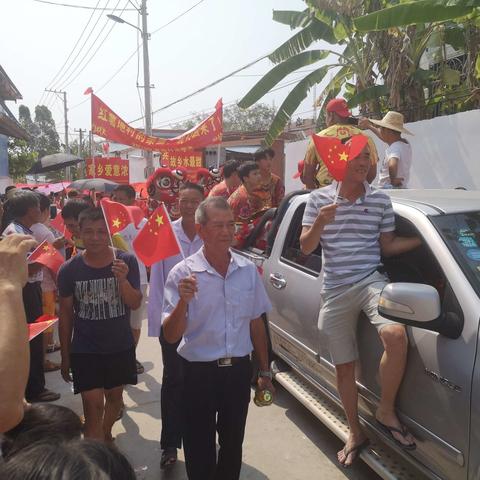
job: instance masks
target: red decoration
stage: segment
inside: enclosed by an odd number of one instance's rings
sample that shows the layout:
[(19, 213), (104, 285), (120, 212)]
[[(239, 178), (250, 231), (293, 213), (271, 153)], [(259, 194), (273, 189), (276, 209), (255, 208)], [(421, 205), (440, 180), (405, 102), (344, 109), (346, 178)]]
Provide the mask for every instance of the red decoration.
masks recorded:
[(110, 235), (113, 235), (123, 230), (129, 223), (134, 223), (130, 210), (124, 205), (117, 202), (113, 202), (106, 198), (103, 198), (100, 202), (107, 223), (109, 227)]
[(91, 158), (86, 159), (86, 178), (104, 178), (119, 183), (129, 183), (129, 161), (118, 157), (111, 157), (107, 158), (103, 157), (95, 157), (94, 163)]
[(48, 268), (56, 275), (60, 267), (65, 261), (62, 255), (56, 250), (54, 246), (49, 243), (45, 240), (36, 248), (28, 258), (28, 263), (40, 263)]
[(188, 150), (205, 148), (206, 146), (221, 143), (223, 131), (223, 107), (221, 99), (216, 103), (216, 111), (197, 126), (177, 137), (169, 139), (165, 139), (152, 136), (148, 136), (142, 131), (131, 127), (125, 122), (102, 101), (92, 93), (91, 98), (92, 130), (94, 134), (118, 143), (135, 147), (144, 150), (152, 151), (173, 150), (181, 149)]
[(50, 225), (56, 230), (64, 236), (65, 238), (69, 239), (73, 238), (71, 233), (66, 227), (64, 223), (63, 218), (61, 215), (61, 210), (57, 210), (57, 214), (55, 218), (54, 219), (50, 221)]
[(133, 248), (138, 257), (146, 266), (150, 266), (155, 263), (171, 256), (178, 255), (181, 251), (171, 224), (170, 219), (162, 203), (157, 209), (156, 209), (142, 229), (133, 241)]
[(346, 171), (348, 162), (358, 156), (368, 143), (368, 137), (360, 134), (352, 136), (350, 140), (344, 144), (336, 137), (332, 137), (316, 135), (312, 135), (315, 147), (318, 153), (332, 177), (338, 181), (343, 181)]
[(43, 315), (36, 319), (34, 323), (28, 324), (28, 328), (29, 342), (34, 338), (53, 325), (58, 321), (58, 317), (51, 315)]

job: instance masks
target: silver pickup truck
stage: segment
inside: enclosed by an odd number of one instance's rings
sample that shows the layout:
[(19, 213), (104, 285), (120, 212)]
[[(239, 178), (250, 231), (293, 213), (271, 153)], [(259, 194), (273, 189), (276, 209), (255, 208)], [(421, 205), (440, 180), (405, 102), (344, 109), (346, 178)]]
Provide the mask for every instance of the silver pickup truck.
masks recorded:
[[(378, 364), (382, 353), (382, 347), (376, 331), (364, 317), (359, 320), (358, 329), (359, 359), (357, 372), (361, 420), (372, 440), (370, 448), (362, 452), (361, 458), (384, 479), (480, 479), (480, 362), (478, 358), (480, 305), (480, 193), (457, 190), (404, 190), (390, 192), (396, 216), (397, 233), (401, 235), (420, 235), (423, 239), (423, 246), (412, 252), (384, 260), (384, 266), (391, 282), (383, 291), (379, 307), (381, 314), (407, 325), (409, 341), (408, 365), (397, 403), (399, 415), (417, 440), (417, 450), (408, 452), (400, 449), (375, 427), (374, 414), (379, 400)], [(328, 350), (317, 328), (317, 320), (321, 304), (322, 260), (320, 247), (309, 256), (302, 254), (299, 243), (302, 218), (308, 194), (304, 191), (290, 193), (278, 208), (268, 211), (248, 240), (242, 253), (261, 267), (267, 291), (274, 307), (267, 320), (276, 379), (341, 439), (346, 440), (347, 428), (335, 383), (335, 374)], [(267, 221), (270, 225), (265, 248), (259, 249), (254, 247)]]

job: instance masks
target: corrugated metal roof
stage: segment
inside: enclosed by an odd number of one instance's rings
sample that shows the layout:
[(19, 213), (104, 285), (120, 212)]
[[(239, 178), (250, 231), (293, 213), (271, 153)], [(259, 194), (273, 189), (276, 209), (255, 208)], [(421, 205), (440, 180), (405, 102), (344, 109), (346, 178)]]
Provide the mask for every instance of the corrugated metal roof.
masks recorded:
[(22, 99), (22, 95), (17, 88), (13, 83), (0, 64), (0, 100), (13, 100)]

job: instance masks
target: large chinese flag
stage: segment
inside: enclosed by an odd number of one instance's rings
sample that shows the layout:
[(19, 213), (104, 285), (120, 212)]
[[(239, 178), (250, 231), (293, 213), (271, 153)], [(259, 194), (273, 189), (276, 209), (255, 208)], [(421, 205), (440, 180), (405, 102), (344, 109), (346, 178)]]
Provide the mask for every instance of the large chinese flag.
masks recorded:
[(368, 137), (360, 134), (352, 136), (350, 140), (344, 144), (336, 137), (332, 137), (316, 135), (312, 135), (313, 142), (318, 153), (332, 177), (338, 181), (343, 181), (346, 171), (348, 162), (358, 156), (368, 143)]
[(137, 235), (133, 242), (133, 248), (138, 257), (146, 266), (150, 266), (155, 263), (170, 256), (178, 255), (181, 251), (171, 224), (169, 217), (162, 204), (155, 210), (147, 222)]
[(106, 197), (101, 200), (101, 206), (107, 223), (109, 227), (110, 235), (113, 235), (123, 230), (128, 224), (133, 223), (133, 220), (130, 212), (127, 207), (122, 204), (108, 200)]
[(60, 267), (65, 261), (64, 257), (58, 252), (53, 245), (49, 243), (45, 240), (35, 249), (29, 257), (28, 260), (29, 263), (39, 263), (47, 267), (55, 273), (56, 276)]

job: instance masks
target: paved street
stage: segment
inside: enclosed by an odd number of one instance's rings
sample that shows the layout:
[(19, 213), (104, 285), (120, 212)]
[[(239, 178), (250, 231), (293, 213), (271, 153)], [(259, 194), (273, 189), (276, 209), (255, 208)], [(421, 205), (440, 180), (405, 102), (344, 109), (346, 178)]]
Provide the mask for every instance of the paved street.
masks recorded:
[[(260, 408), (251, 403), (248, 417), (244, 447), (244, 464), (242, 470), (242, 480), (310, 480), (316, 478), (332, 480), (342, 479), (375, 480), (380, 478), (361, 461), (348, 471), (336, 465), (336, 452), (341, 446), (340, 441), (325, 427), (287, 392), (278, 386), (276, 401), (273, 406)], [(158, 440), (161, 426), (160, 417), (161, 357), (159, 342), (146, 336), (146, 328), (144, 328), (139, 347), (138, 357), (145, 367), (145, 373), (139, 376), (139, 385), (128, 387), (124, 396), (127, 409), (122, 420), (115, 425), (114, 432), (117, 446), (128, 456), (136, 471), (139, 480), (187, 480), (181, 451), (177, 466), (169, 472), (162, 473), (159, 468), (160, 449)], [(74, 396), (69, 387), (61, 378), (59, 372), (47, 373), (47, 387), (62, 393), (61, 403), (72, 408), (78, 413), (82, 412), (80, 395)], [(57, 354), (48, 357), (59, 359)]]

